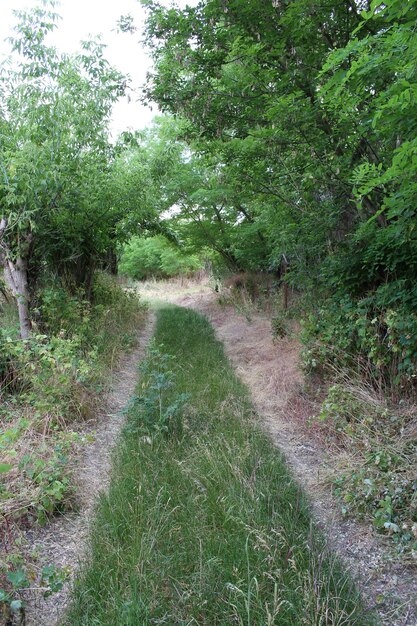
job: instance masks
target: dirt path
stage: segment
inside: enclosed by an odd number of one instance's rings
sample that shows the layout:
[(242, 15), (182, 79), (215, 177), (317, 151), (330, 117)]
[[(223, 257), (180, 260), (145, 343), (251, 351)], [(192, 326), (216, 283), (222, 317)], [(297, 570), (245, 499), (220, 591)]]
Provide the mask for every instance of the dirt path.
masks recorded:
[[(105, 403), (105, 407), (94, 426), (94, 442), (84, 450), (76, 469), (76, 478), (79, 507), (79, 511), (57, 518), (46, 528), (28, 533), (28, 539), (33, 550), (39, 551), (39, 563), (53, 563), (58, 567), (69, 567), (71, 571), (70, 581), (73, 580), (77, 564), (85, 553), (88, 528), (98, 494), (106, 489), (109, 481), (109, 472), (111, 461), (111, 452), (117, 439), (125, 419), (122, 412), (134, 390), (137, 380), (137, 364), (143, 359), (148, 342), (154, 333), (155, 315), (150, 313), (145, 327), (139, 332), (138, 347), (125, 357), (113, 377), (111, 388)], [(61, 592), (54, 594), (44, 601), (38, 594), (28, 598), (27, 626), (54, 626), (59, 623), (68, 601), (71, 584), (66, 584)]]
[[(213, 325), (239, 375), (251, 391), (254, 403), (263, 423), (279, 449), (284, 453), (296, 476), (310, 497), (315, 517), (324, 530), (331, 548), (342, 558), (360, 584), (368, 606), (377, 608), (381, 624), (388, 626), (417, 626), (416, 585), (415, 572), (389, 561), (388, 552), (367, 527), (354, 522), (341, 519), (338, 506), (323, 481), (333, 461), (305, 429), (305, 420), (313, 409), (302, 393), (302, 377), (299, 370), (299, 343), (287, 337), (273, 344), (269, 319), (258, 314), (253, 314), (250, 322), (231, 307), (220, 307), (215, 294), (203, 288), (186, 295), (178, 295), (178, 290), (164, 293), (156, 292), (155, 297), (197, 310), (207, 316)], [(134, 389), (136, 378), (136, 364), (142, 357), (147, 341), (152, 336), (154, 320), (152, 318), (141, 335), (138, 349), (126, 358), (116, 376), (107, 404), (107, 408), (100, 421), (95, 442), (86, 451), (79, 469), (79, 479), (81, 499), (81, 513), (69, 515), (56, 521), (51, 527), (31, 537), (33, 546), (38, 547), (45, 562), (55, 562), (58, 566), (73, 565), (83, 556), (88, 526), (97, 493), (107, 487), (110, 462), (110, 451), (123, 423), (120, 413)], [(68, 602), (68, 585), (63, 591), (31, 608), (27, 622), (32, 626), (55, 626)]]
[(343, 560), (360, 584), (369, 607), (376, 607), (382, 624), (389, 626), (417, 626), (417, 582), (415, 571), (389, 561), (388, 551), (366, 526), (341, 518), (338, 507), (323, 479), (332, 463), (328, 455), (308, 433), (305, 428), (305, 421), (313, 409), (302, 393), (302, 378), (299, 368), (299, 342), (286, 338), (274, 343), (272, 339), (270, 320), (258, 314), (253, 315), (250, 322), (231, 307), (220, 307), (213, 293), (201, 293), (168, 298), (173, 302), (199, 311), (205, 314), (216, 329), (217, 335), (224, 344), (226, 352), (242, 379), (249, 388), (258, 413), (276, 445), (284, 454), (299, 481), (308, 494), (317, 520), (325, 532), (329, 545)]

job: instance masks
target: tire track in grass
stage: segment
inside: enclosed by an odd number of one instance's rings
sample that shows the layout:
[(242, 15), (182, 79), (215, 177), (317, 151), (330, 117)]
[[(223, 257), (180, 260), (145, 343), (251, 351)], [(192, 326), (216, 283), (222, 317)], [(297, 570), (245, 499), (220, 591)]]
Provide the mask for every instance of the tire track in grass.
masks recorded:
[[(94, 625), (113, 626), (204, 624), (208, 626), (243, 624), (249, 626), (278, 625), (364, 625), (373, 623), (371, 615), (365, 611), (357, 590), (338, 562), (328, 550), (321, 534), (313, 523), (306, 499), (270, 439), (258, 425), (247, 389), (236, 376), (210, 323), (198, 313), (178, 307), (169, 307), (159, 310), (155, 344), (162, 346), (151, 356), (154, 360), (140, 380), (138, 391), (142, 397), (134, 403), (116, 453), (109, 493), (101, 498), (92, 529), (86, 563), (76, 583), (73, 601), (65, 624), (80, 626)], [(182, 413), (181, 428), (168, 427), (178, 399), (184, 393), (188, 394), (187, 404)], [(159, 402), (150, 402), (156, 389), (160, 390)]]

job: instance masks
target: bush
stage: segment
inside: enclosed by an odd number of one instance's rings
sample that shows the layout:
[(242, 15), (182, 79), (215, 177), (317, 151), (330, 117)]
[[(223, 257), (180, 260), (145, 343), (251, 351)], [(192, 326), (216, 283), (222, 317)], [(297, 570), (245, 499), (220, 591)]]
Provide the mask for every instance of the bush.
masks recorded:
[(41, 291), (39, 302), (40, 325), (45, 332), (34, 332), (26, 342), (21, 342), (17, 327), (0, 328), (0, 382), (2, 393), (13, 393), (18, 391), (24, 394), (21, 398), (43, 412), (53, 412), (66, 416), (80, 413), (80, 389), (98, 379), (99, 367), (108, 361), (113, 362), (116, 353), (132, 344), (136, 335), (138, 323), (143, 314), (144, 306), (140, 304), (136, 293), (126, 291), (109, 276), (99, 272), (94, 278), (93, 293), (93, 303), (71, 296), (61, 286), (52, 286)]
[(100, 362), (107, 366), (113, 366), (118, 354), (122, 351), (131, 348), (135, 343), (138, 331), (146, 310), (146, 305), (140, 302), (137, 292), (133, 290), (127, 290), (115, 281), (113, 277), (101, 271), (95, 275), (93, 287), (93, 303), (91, 311), (91, 322), (89, 326), (89, 344), (97, 351)]
[(0, 436), (0, 490), (1, 512), (5, 519), (34, 517), (43, 522), (48, 516), (66, 507), (71, 493), (71, 484), (66, 465), (66, 457), (78, 436), (69, 430), (74, 421), (91, 417), (105, 380), (105, 375), (123, 350), (134, 343), (145, 309), (134, 292), (127, 292), (108, 275), (99, 272), (94, 279), (92, 304), (67, 294), (58, 284), (44, 289), (39, 300), (39, 326), (44, 332), (34, 330), (27, 342), (20, 339), (18, 327), (0, 328), (0, 390), (4, 399), (0, 411), (0, 420), (4, 428)]
[(62, 330), (71, 335), (75, 333), (80, 334), (84, 326), (88, 326), (90, 314), (89, 303), (83, 297), (81, 291), (78, 297), (70, 295), (67, 290), (57, 285), (41, 289), (39, 296), (39, 314), (42, 327), (48, 335), (59, 334)]
[(161, 236), (148, 237), (150, 238), (133, 237), (127, 245), (125, 246), (119, 266), (120, 273), (136, 280), (143, 280), (150, 277), (163, 278), (171, 277), (183, 274), (188, 274), (203, 268), (198, 256), (181, 253), (178, 248), (173, 245), (165, 238)]
[(389, 290), (381, 288), (373, 294), (359, 300), (355, 300), (349, 296), (328, 300), (325, 306), (309, 316), (304, 322), (304, 331), (302, 336), (305, 346), (303, 356), (305, 366), (310, 369), (327, 368), (329, 364), (358, 369), (365, 377), (379, 388), (391, 389), (395, 395), (398, 388), (412, 390), (416, 382), (417, 354), (417, 314), (406, 304), (390, 303)]

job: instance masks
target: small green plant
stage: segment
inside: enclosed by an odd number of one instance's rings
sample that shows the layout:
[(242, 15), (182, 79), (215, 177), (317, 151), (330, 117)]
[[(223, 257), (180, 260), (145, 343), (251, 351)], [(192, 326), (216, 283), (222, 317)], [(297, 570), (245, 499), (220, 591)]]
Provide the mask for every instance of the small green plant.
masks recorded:
[(285, 314), (281, 313), (276, 313), (271, 319), (271, 327), (273, 339), (276, 340), (285, 337), (288, 333), (287, 318)]
[(38, 582), (33, 590), (42, 594), (44, 598), (60, 591), (68, 578), (69, 574), (68, 568), (57, 568), (54, 564), (50, 564), (43, 567), (41, 571), (40, 576), (32, 569), (20, 564), (19, 568), (14, 568), (7, 571), (4, 565), (0, 571), (0, 574), (4, 588), (0, 588), (0, 614), (5, 619), (4, 623), (14, 623), (13, 618), (18, 615), (20, 624), (25, 624), (25, 612), (26, 604), (24, 598), (24, 594), (27, 590), (31, 590), (31, 584), (37, 580)]
[(68, 504), (68, 496), (71, 491), (70, 484), (70, 478), (66, 469), (68, 461), (66, 455), (61, 452), (60, 446), (56, 446), (53, 455), (46, 458), (30, 455), (26, 455), (20, 460), (19, 469), (33, 485), (34, 496), (31, 507), (36, 514), (37, 519), (40, 524), (45, 524), (51, 515), (65, 508)]
[(149, 349), (147, 358), (140, 366), (142, 384), (141, 389), (141, 394), (133, 398), (128, 409), (132, 417), (127, 428), (152, 437), (162, 434), (168, 438), (182, 436), (184, 428), (183, 421), (183, 412), (184, 406), (188, 399), (188, 395), (183, 393), (175, 394), (175, 375), (171, 367), (173, 357), (161, 351), (162, 346), (158, 348), (154, 343)]
[(69, 568), (57, 568), (54, 564), (50, 564), (43, 567), (41, 573), (41, 578), (40, 583), (42, 587), (44, 587), (43, 593), (43, 597), (46, 598), (55, 593), (61, 591), (65, 583), (69, 576)]
[(0, 588), (0, 607), (6, 623), (13, 623), (13, 618), (17, 613), (20, 617), (20, 623), (24, 623), (25, 617), (25, 605), (21, 595), (23, 590), (30, 586), (27, 573), (24, 569), (16, 569), (8, 572), (5, 577), (6, 579), (7, 589)]

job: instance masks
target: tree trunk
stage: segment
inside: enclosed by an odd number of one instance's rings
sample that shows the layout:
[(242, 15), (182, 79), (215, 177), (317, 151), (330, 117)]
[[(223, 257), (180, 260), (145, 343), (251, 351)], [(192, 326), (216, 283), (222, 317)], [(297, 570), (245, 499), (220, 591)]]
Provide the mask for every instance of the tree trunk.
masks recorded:
[(288, 267), (288, 261), (285, 255), (283, 253), (281, 260), (281, 278), (283, 282), (283, 308), (285, 312), (288, 308), (288, 304), (289, 290), (288, 284), (285, 280), (285, 275), (287, 271)]
[(86, 270), (85, 282), (84, 284), (85, 288), (85, 292), (87, 300), (91, 303), (93, 299), (93, 292), (94, 278), (95, 264), (93, 260), (90, 260), (89, 264)]
[[(3, 267), (4, 273), (4, 278), (7, 286), (16, 300), (18, 309), (21, 339), (25, 340), (28, 339), (31, 329), (31, 322), (29, 312), (28, 268), (28, 260), (22, 254), (17, 257), (15, 263), (11, 258), (11, 252), (8, 244), (4, 241), (4, 237), (7, 226), (6, 218), (2, 218), (0, 222), (0, 263)], [(25, 249), (29, 250), (32, 237), (31, 233), (28, 233)]]
[(118, 272), (118, 260), (117, 255), (114, 249), (110, 247), (107, 253), (107, 260), (106, 267), (107, 271), (109, 271), (111, 275), (116, 276), (117, 276)]
[(31, 324), (29, 312), (29, 296), (27, 274), (27, 261), (18, 256), (15, 264), (7, 258), (4, 266), (4, 277), (7, 285), (17, 302), (21, 337), (23, 340), (28, 339), (31, 329)]

